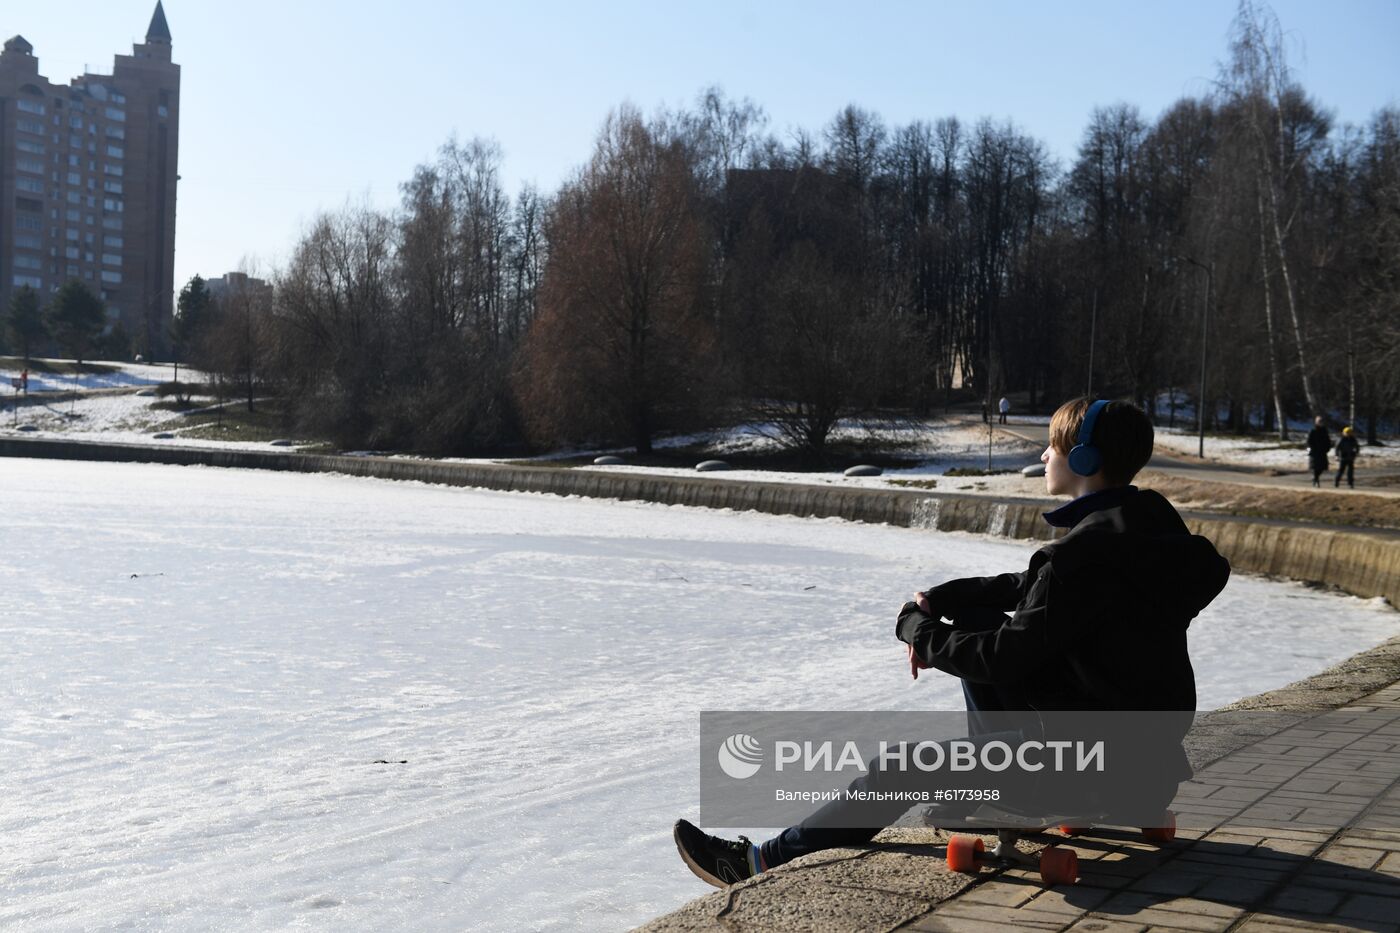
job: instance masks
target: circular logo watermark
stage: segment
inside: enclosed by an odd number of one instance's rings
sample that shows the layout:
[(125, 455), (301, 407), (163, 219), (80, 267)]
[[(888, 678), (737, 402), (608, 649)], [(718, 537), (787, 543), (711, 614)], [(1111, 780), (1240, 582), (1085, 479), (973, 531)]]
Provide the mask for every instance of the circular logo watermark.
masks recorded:
[(754, 775), (761, 767), (763, 754), (760, 743), (749, 734), (736, 734), (728, 737), (721, 746), (718, 753), (718, 761), (725, 774), (734, 779), (745, 779)]

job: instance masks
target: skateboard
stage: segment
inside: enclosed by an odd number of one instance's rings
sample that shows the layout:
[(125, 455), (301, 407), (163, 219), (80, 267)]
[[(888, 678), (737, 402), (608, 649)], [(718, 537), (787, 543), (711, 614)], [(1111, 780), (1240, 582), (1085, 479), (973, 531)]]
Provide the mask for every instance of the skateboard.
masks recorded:
[[(1078, 878), (1078, 857), (1073, 850), (1057, 847), (1053, 842), (1034, 855), (1021, 852), (1015, 847), (1018, 841), (1055, 829), (1071, 838), (1101, 823), (1092, 815), (1079, 814), (1051, 819), (1026, 817), (1002, 811), (983, 814), (981, 810), (968, 821), (972, 830), (973, 822), (985, 832), (996, 832), (997, 841), (989, 851), (980, 835), (952, 834), (946, 846), (946, 864), (953, 871), (977, 874), (984, 864), (999, 868), (1022, 867), (1036, 869), (1046, 885), (1074, 883)], [(1159, 826), (1141, 828), (1143, 840), (1161, 845), (1175, 838), (1175, 815), (1167, 809)]]

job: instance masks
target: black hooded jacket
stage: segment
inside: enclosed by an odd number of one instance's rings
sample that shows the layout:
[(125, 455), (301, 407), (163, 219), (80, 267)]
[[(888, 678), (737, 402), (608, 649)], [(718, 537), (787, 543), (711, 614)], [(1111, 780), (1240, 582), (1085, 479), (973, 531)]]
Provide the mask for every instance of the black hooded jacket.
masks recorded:
[(914, 603), (907, 603), (899, 615), (897, 634), (929, 666), (970, 681), (996, 684), (1009, 708), (1040, 710), (1195, 710), (1195, 678), (1187, 649), (1187, 629), (1192, 619), (1223, 590), (1231, 567), (1204, 536), (1192, 535), (1172, 505), (1158, 493), (1129, 486), (1114, 490), (1110, 505), (1082, 516), (1067, 535), (1037, 550), (1025, 572), (952, 580), (926, 592), (934, 613), (954, 615), (953, 609), (982, 606), (1012, 613), (1005, 623), (990, 631), (963, 630), (921, 612)]

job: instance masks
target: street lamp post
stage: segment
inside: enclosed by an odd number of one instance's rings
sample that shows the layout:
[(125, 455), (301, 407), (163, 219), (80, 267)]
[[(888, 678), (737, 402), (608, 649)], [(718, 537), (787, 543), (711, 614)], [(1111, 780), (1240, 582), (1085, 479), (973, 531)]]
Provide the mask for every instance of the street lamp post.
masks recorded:
[(1204, 412), (1206, 401), (1206, 371), (1208, 340), (1208, 326), (1210, 301), (1213, 290), (1213, 262), (1208, 266), (1184, 254), (1182, 258), (1204, 271), (1206, 275), (1207, 286), (1203, 305), (1201, 353), (1200, 385), (1197, 408), (1198, 412), (1198, 457), (1204, 460)]

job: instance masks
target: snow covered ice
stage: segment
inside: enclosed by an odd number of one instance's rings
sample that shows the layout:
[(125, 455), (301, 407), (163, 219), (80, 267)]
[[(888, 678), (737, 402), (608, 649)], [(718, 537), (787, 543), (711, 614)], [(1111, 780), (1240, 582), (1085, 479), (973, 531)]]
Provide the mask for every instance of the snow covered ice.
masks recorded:
[[(700, 709), (960, 709), (958, 684), (940, 674), (912, 681), (892, 629), (897, 608), (915, 590), (954, 576), (1022, 568), (1034, 544), (882, 526), (447, 488), (344, 477), (7, 459), (0, 462), (3, 616), (0, 819), (0, 929), (621, 930), (708, 892), (673, 854), (671, 822), (698, 814), (696, 747)], [(1303, 677), (1400, 631), (1386, 605), (1238, 575), (1191, 630), (1203, 706), (1214, 706)]]

